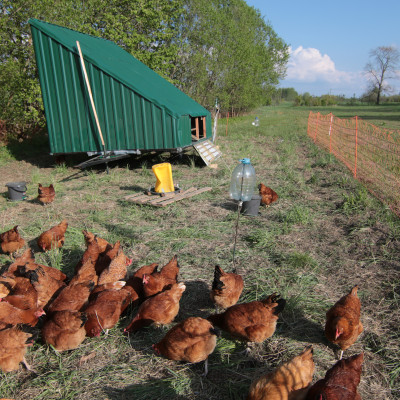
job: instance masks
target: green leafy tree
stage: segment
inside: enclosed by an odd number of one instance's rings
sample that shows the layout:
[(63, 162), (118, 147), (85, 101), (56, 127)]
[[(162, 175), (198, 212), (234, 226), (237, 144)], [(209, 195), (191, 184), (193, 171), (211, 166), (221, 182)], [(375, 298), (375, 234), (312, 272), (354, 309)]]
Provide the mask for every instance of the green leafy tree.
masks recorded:
[(114, 42), (165, 78), (169, 78), (172, 74), (174, 63), (178, 50), (178, 46), (175, 39), (178, 34), (178, 23), (181, 18), (183, 11), (181, 0), (90, 0), (85, 3), (87, 17), (79, 27), (81, 31), (110, 40)]
[(5, 120), (9, 131), (19, 134), (43, 127), (45, 122), (41, 95), (30, 32), (29, 19), (36, 18), (114, 41), (147, 65), (165, 77), (170, 77), (178, 47), (174, 40), (177, 35), (178, 23), (183, 13), (180, 0), (88, 0), (80, 2), (75, 0), (52, 1), (48, 0), (0, 0), (0, 120)]
[(284, 76), (288, 55), (287, 45), (279, 38), (270, 25), (266, 24), (259, 11), (249, 6), (242, 0), (185, 0), (186, 17), (182, 22), (180, 40), (182, 44), (181, 50), (180, 67), (177, 71), (177, 78), (181, 83), (182, 89), (192, 97), (208, 108), (212, 108), (216, 98), (218, 98), (222, 108), (236, 112), (247, 110), (266, 103), (266, 99), (271, 96), (274, 86), (278, 84), (280, 78)]
[(44, 113), (28, 20), (35, 18), (108, 39), (116, 43), (164, 77), (179, 85), (186, 93), (211, 110), (217, 97), (224, 108), (240, 112), (268, 102), (275, 86), (284, 75), (288, 56), (288, 47), (264, 20), (256, 9), (247, 5), (244, 0), (89, 0), (82, 1), (70, 0), (57, 1), (48, 0), (0, 0), (0, 120), (5, 120), (8, 129), (21, 134), (44, 126)]

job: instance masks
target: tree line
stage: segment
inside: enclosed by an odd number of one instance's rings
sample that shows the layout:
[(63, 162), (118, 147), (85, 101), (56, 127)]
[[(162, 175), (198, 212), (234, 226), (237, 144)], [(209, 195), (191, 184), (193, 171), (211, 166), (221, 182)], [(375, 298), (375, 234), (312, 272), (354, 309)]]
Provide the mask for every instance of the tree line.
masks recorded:
[[(377, 89), (373, 88), (368, 90), (359, 97), (354, 96), (350, 97), (346, 97), (345, 95), (338, 95), (326, 94), (319, 96), (314, 96), (307, 92), (300, 94), (293, 88), (276, 88), (273, 92), (271, 98), (271, 104), (278, 105), (284, 103), (290, 104), (294, 106), (299, 106), (314, 107), (327, 106), (344, 105), (348, 106), (359, 105), (368, 105), (377, 104)], [(400, 94), (385, 95), (381, 93), (380, 97), (379, 104), (400, 103)]]
[(287, 45), (264, 19), (258, 10), (250, 6), (243, 0), (67, 0), (61, 1), (45, 0), (0, 0), (0, 119), (9, 132), (21, 135), (40, 129), (45, 125), (44, 113), (29, 23), (31, 17), (113, 41), (211, 111), (217, 99), (221, 109), (235, 113), (245, 112), (267, 103), (280, 80), (284, 77), (289, 54)]

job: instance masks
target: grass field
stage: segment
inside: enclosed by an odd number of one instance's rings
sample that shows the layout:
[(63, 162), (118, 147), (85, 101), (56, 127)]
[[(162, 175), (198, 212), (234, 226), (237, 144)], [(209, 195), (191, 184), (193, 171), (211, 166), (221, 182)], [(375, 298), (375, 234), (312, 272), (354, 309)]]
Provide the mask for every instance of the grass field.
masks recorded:
[[(257, 180), (275, 189), (281, 198), (270, 207), (261, 209), (258, 217), (240, 216), (236, 258), (236, 264), (245, 281), (241, 302), (259, 299), (276, 291), (288, 300), (274, 335), (245, 354), (245, 345), (224, 334), (218, 340), (216, 349), (209, 359), (209, 374), (203, 378), (203, 366), (169, 361), (154, 354), (150, 346), (160, 340), (170, 327), (157, 328), (151, 327), (129, 337), (121, 333), (137, 310), (132, 309), (107, 336), (86, 339), (79, 349), (60, 353), (38, 341), (28, 352), (27, 360), (36, 372), (31, 372), (22, 367), (16, 373), (0, 374), (0, 397), (23, 399), (245, 399), (252, 380), (299, 353), (308, 344), (314, 344), (315, 382), (336, 362), (334, 349), (325, 339), (323, 331), (326, 310), (355, 284), (359, 284), (364, 331), (356, 343), (345, 353), (345, 357), (364, 351), (365, 358), (359, 390), (363, 399), (400, 399), (400, 289), (400, 220), (388, 208), (370, 195), (352, 176), (350, 172), (324, 151), (317, 148), (307, 136), (308, 108), (265, 107), (250, 115), (229, 120), (227, 136), (225, 119), (219, 121), (217, 142), (223, 154), (216, 169), (205, 167), (197, 155), (190, 151), (180, 157), (169, 153), (144, 155), (111, 165), (110, 175), (105, 174), (103, 166), (81, 172), (71, 167), (80, 157), (67, 160), (67, 165), (53, 166), (45, 136), (0, 148), (0, 186), (4, 188), (0, 201), (0, 232), (19, 224), (21, 234), (36, 252), (36, 260), (60, 268), (70, 277), (85, 248), (82, 230), (87, 229), (112, 242), (121, 241), (125, 254), (134, 259), (131, 270), (153, 262), (163, 265), (176, 253), (181, 269), (180, 278), (187, 285), (176, 322), (190, 316), (207, 316), (214, 311), (209, 295), (215, 265), (231, 270), (236, 207), (227, 194), (231, 173), (240, 158), (250, 157), (257, 174)], [(212, 191), (160, 208), (136, 205), (123, 200), (127, 195), (147, 189), (156, 182), (150, 166), (163, 161), (171, 162), (174, 182), (182, 188), (212, 186)], [(378, 107), (338, 107), (314, 110), (344, 118), (358, 115), (370, 123), (400, 130), (400, 109), (399, 105)], [(63, 249), (45, 254), (39, 252), (35, 241), (41, 232), (60, 222), (64, 217), (70, 222)], [(5, 183), (26, 180), (28, 198), (22, 202), (8, 202)], [(36, 202), (38, 183), (55, 185), (57, 196), (53, 203), (45, 207)], [(1, 265), (11, 263), (8, 256), (0, 255)], [(260, 119), (260, 127), (251, 126), (255, 115)]]

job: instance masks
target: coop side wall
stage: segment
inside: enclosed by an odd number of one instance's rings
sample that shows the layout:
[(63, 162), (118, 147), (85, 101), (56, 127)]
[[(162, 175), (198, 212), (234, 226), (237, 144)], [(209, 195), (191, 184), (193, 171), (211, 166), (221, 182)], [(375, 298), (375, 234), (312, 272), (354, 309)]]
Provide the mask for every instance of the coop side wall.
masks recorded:
[[(54, 154), (64, 154), (82, 152), (94, 152), (103, 150), (88, 96), (81, 68), (79, 55), (72, 52), (33, 26), (32, 33), (49, 135), (50, 151)], [(191, 145), (190, 116), (173, 117), (167, 111), (141, 96), (92, 64), (85, 61), (87, 71), (102, 132), (107, 150), (147, 150), (174, 149)]]

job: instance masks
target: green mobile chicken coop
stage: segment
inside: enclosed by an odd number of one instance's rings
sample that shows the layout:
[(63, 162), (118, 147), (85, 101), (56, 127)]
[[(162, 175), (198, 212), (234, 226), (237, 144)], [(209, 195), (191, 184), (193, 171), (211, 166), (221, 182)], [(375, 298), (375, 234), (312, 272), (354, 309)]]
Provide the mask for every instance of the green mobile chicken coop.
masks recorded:
[(114, 154), (138, 154), (142, 151), (179, 151), (184, 148), (212, 138), (210, 112), (113, 42), (31, 18), (30, 23), (48, 129), (51, 154), (56, 155), (86, 152), (88, 155), (105, 154), (105, 150)]

